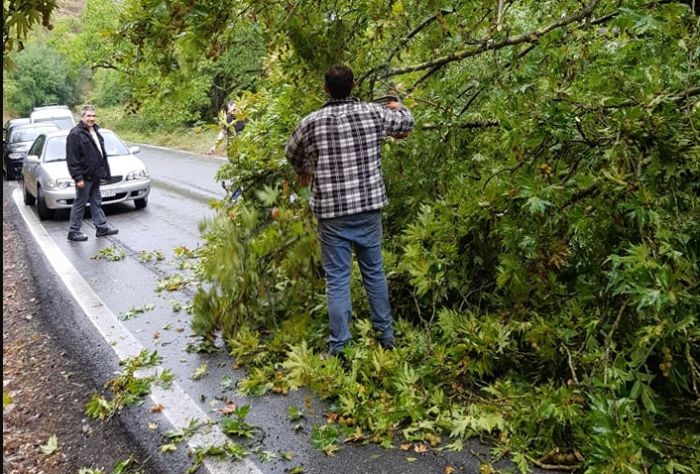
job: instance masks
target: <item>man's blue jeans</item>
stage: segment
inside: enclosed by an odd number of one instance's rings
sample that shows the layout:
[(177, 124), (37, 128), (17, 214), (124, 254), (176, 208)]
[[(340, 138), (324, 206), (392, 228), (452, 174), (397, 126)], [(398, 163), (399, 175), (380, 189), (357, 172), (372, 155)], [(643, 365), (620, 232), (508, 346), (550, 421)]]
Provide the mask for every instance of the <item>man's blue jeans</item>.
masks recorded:
[(70, 223), (69, 232), (77, 232), (81, 230), (84, 216), (84, 210), (89, 200), (92, 219), (97, 228), (106, 226), (107, 222), (106, 217), (102, 208), (102, 203), (100, 191), (100, 182), (98, 178), (94, 180), (84, 180), (85, 186), (82, 188), (76, 188), (76, 197), (73, 203), (70, 215)]
[(323, 267), (326, 275), (327, 296), (330, 325), (330, 353), (338, 353), (351, 339), (349, 326), (352, 309), (350, 289), (352, 250), (354, 248), (362, 275), (362, 280), (369, 302), (373, 327), (378, 333), (381, 344), (385, 346), (393, 346), (394, 340), (391, 311), (388, 295), (388, 289), (384, 271), (381, 247), (382, 232), (381, 211), (372, 211), (327, 219), (318, 219), (318, 228)]

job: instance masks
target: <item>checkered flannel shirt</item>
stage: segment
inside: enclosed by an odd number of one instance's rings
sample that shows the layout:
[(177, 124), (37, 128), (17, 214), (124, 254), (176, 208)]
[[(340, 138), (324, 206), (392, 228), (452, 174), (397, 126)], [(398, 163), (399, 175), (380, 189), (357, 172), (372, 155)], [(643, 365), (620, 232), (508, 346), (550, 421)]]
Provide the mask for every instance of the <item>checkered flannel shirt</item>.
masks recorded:
[(319, 110), (305, 117), (288, 141), (285, 151), (286, 158), (298, 174), (314, 174), (310, 203), (312, 211), (317, 218), (331, 218), (379, 209), (385, 206), (388, 201), (381, 168), (381, 144), (384, 136), (408, 132), (414, 127), (414, 120), (410, 111), (404, 107), (395, 110), (373, 103), (361, 102), (354, 98), (332, 99)]

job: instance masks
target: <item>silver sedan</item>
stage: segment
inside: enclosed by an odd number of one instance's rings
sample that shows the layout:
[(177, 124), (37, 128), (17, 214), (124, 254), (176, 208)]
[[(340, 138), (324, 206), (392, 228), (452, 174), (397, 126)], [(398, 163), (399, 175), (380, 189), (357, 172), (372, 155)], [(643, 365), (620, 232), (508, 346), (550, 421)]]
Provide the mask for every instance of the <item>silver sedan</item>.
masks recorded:
[[(55, 210), (70, 209), (75, 198), (75, 184), (69, 173), (66, 160), (66, 141), (68, 129), (39, 135), (30, 148), (22, 169), (24, 200), (25, 204), (32, 205), (36, 203), (39, 218), (43, 220), (51, 218)], [(103, 206), (133, 200), (135, 207), (141, 209), (147, 206), (151, 185), (151, 179), (144, 163), (133, 154), (140, 152), (139, 146), (128, 148), (114, 132), (106, 129), (99, 129), (104, 140), (112, 177), (109, 181), (102, 180), (101, 191)]]

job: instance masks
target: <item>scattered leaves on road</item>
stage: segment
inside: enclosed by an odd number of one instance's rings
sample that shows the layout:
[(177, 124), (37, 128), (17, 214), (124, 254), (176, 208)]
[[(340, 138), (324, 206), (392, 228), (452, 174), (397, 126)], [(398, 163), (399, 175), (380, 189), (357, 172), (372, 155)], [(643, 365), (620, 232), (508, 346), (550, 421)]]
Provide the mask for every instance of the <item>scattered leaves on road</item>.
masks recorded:
[(169, 292), (181, 290), (183, 288), (190, 282), (181, 275), (177, 273), (159, 281), (156, 287), (155, 291), (159, 293), (163, 291), (169, 291)]
[(166, 258), (163, 252), (159, 250), (155, 250), (150, 252), (143, 250), (139, 252), (137, 257), (140, 262), (144, 263), (154, 261), (162, 261)]
[(199, 380), (205, 376), (208, 372), (208, 365), (206, 362), (202, 362), (195, 371), (191, 377), (194, 380)]
[(243, 405), (238, 407), (229, 415), (223, 417), (220, 422), (221, 429), (226, 435), (241, 438), (253, 438), (255, 427), (244, 421), (250, 410), (250, 405)]
[(95, 392), (85, 408), (86, 415), (92, 418), (108, 419), (124, 407), (141, 403), (142, 398), (150, 393), (151, 384), (155, 383), (164, 388), (168, 388), (174, 379), (174, 375), (167, 369), (145, 377), (138, 377), (134, 375), (136, 370), (157, 365), (161, 360), (156, 351), (149, 352), (145, 348), (139, 355), (119, 362), (125, 368), (114, 378), (109, 380), (105, 385), (105, 389), (111, 391), (113, 395), (111, 400)]
[(226, 375), (221, 378), (219, 385), (220, 386), (222, 390), (230, 390), (233, 384), (233, 380), (231, 376), (227, 375)]
[(162, 453), (166, 453), (173, 452), (177, 450), (177, 448), (176, 444), (170, 443), (168, 444), (164, 444), (159, 447), (159, 451)]
[(140, 307), (132, 307), (127, 311), (119, 314), (119, 319), (123, 321), (133, 319), (140, 315), (155, 309), (155, 304), (147, 304)]
[(102, 249), (95, 255), (90, 258), (96, 260), (100, 259), (113, 262), (120, 261), (126, 257), (126, 253), (124, 249), (115, 245), (110, 246), (112, 247), (106, 247)]
[(295, 406), (289, 406), (287, 409), (288, 413), (288, 417), (290, 422), (295, 422), (305, 417), (304, 412)]
[(56, 435), (52, 434), (46, 444), (41, 445), (40, 448), (41, 452), (47, 455), (55, 454), (59, 449), (58, 439)]

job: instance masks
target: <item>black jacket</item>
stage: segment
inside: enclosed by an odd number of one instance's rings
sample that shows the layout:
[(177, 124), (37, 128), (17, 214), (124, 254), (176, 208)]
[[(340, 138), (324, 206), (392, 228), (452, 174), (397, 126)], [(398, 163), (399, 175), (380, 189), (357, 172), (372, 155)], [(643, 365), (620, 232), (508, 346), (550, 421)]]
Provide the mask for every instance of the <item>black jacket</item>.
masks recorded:
[(223, 128), (227, 135), (227, 139), (234, 135), (233, 131), (235, 131), (235, 135), (239, 134), (244, 128), (247, 123), (247, 119), (241, 120), (236, 120), (235, 114), (227, 113), (226, 117), (226, 121), (227, 125), (223, 127)]
[(77, 182), (81, 180), (107, 179), (111, 178), (107, 155), (104, 144), (104, 139), (99, 132), (100, 127), (96, 125), (93, 126), (101, 146), (102, 153), (101, 155), (93, 139), (84, 123), (82, 121), (70, 130), (66, 143), (66, 151), (67, 163), (70, 175)]

